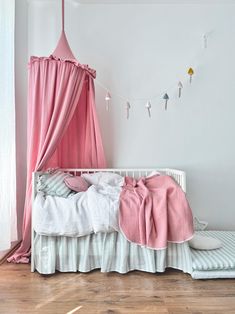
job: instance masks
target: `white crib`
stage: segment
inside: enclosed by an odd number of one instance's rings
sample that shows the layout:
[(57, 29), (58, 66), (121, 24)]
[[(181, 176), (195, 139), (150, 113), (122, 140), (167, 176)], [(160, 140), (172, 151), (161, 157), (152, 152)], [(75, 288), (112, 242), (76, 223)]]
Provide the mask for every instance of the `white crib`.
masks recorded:
[[(88, 271), (99, 267), (103, 271), (117, 271), (123, 273), (135, 269), (153, 272), (160, 271), (164, 271), (165, 267), (171, 267), (180, 269), (186, 272), (191, 272), (191, 261), (189, 248), (187, 243), (175, 244), (169, 242), (169, 247), (165, 250), (156, 251), (144, 248), (128, 242), (123, 236), (114, 231), (112, 234), (93, 234), (85, 237), (77, 238), (73, 238), (45, 236), (41, 236), (36, 233), (34, 229), (34, 225), (33, 216), (34, 206), (32, 206), (32, 231), (31, 254), (31, 269), (32, 273), (36, 268), (40, 273), (49, 274), (53, 273), (57, 270), (65, 272)], [(169, 175), (175, 179), (186, 193), (186, 175), (184, 171), (167, 168), (163, 169), (158, 169), (61, 169), (62, 171), (70, 173), (74, 175), (79, 175), (83, 173), (106, 172), (110, 172), (119, 174), (123, 176), (130, 176), (136, 178), (148, 175), (154, 171), (158, 171), (163, 174)], [(125, 247), (118, 258), (118, 262), (115, 261), (114, 255), (117, 256), (118, 252), (112, 252), (112, 257), (106, 256), (99, 250), (106, 244), (107, 250), (112, 250), (112, 247), (116, 245), (116, 241), (118, 241), (117, 247)], [(33, 204), (37, 193), (36, 186), (39, 176), (43, 172), (33, 172), (33, 189), (32, 198)], [(126, 251), (131, 255), (140, 256), (141, 262), (133, 264), (133, 258), (124, 256)], [(84, 254), (79, 253), (79, 246), (83, 246)], [(83, 264), (85, 259), (89, 266)], [(86, 255), (86, 251), (93, 252)], [(98, 255), (98, 259), (93, 257)], [(145, 265), (146, 260), (149, 265)]]

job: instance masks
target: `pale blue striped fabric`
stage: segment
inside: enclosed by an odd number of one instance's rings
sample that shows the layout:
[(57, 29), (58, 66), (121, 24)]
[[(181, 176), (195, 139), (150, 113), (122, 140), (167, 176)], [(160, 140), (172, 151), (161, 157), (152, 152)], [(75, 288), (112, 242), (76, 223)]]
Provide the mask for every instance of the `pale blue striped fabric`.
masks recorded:
[(233, 270), (216, 270), (204, 271), (200, 271), (194, 270), (191, 275), (193, 279), (220, 279), (235, 278), (235, 269), (231, 269)]
[(235, 232), (229, 231), (201, 231), (197, 234), (216, 238), (222, 241), (223, 245), (222, 248), (214, 250), (207, 251), (203, 251), (191, 249), (192, 255), (192, 264), (193, 270), (198, 271), (202, 271), (225, 270), (231, 270), (235, 271)]
[(153, 250), (144, 248), (136, 244), (131, 243), (126, 240), (122, 234), (115, 232), (110, 233), (99, 233), (77, 238), (67, 237), (52, 237), (36, 235), (34, 243), (35, 245), (35, 266), (37, 271), (42, 274), (53, 274), (57, 270), (63, 272), (88, 272), (94, 269), (99, 269), (103, 272), (115, 271), (121, 273), (126, 273), (133, 270), (138, 270), (150, 272), (163, 272), (166, 267), (170, 267), (181, 270), (185, 272), (191, 273), (192, 269), (190, 249), (187, 243), (175, 244), (169, 243), (168, 248), (164, 250)]
[(56, 171), (53, 173), (45, 173), (39, 176), (39, 180), (37, 183), (37, 191), (43, 192), (48, 195), (64, 197), (68, 197), (68, 196), (72, 191), (67, 186), (64, 182), (64, 179), (72, 175), (61, 171)]

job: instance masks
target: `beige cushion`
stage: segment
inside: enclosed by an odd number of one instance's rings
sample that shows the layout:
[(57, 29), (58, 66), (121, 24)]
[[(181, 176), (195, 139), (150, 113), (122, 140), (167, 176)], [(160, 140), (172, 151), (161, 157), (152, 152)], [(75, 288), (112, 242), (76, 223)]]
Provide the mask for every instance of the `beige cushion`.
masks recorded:
[(210, 237), (203, 236), (201, 235), (195, 234), (191, 240), (189, 240), (189, 246), (194, 249), (201, 250), (210, 250), (217, 249), (222, 247), (222, 242), (218, 239)]

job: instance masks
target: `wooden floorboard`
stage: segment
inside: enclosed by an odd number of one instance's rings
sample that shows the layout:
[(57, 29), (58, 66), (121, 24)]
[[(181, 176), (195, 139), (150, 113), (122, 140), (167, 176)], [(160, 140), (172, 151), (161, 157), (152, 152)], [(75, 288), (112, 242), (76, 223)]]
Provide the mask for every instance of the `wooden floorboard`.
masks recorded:
[(235, 279), (220, 280), (193, 280), (190, 276), (179, 271), (169, 270), (162, 274), (153, 274), (135, 271), (124, 275), (116, 273), (102, 273), (95, 271), (88, 273), (57, 273), (51, 276), (43, 276), (37, 273), (31, 273), (29, 265), (6, 264), (0, 265), (0, 314), (28, 313), (59, 314), (73, 313), (82, 314), (82, 313), (89, 314), (97, 313), (102, 314), (116, 314), (120, 313), (131, 314), (145, 313), (174, 314), (199, 314), (203, 313), (214, 314), (235, 314)]

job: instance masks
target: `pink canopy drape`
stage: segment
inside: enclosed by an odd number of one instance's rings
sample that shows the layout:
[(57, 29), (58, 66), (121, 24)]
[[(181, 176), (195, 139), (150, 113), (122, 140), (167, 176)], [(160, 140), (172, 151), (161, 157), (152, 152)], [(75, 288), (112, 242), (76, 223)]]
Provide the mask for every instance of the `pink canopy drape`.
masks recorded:
[(19, 263), (28, 263), (30, 254), (31, 226), (32, 172), (42, 170), (53, 167), (63, 167), (70, 168), (75, 167), (104, 168), (106, 164), (100, 131), (95, 108), (95, 101), (94, 82), (95, 72), (86, 66), (80, 64), (75, 60), (63, 60), (52, 56), (50, 57), (31, 57), (29, 65), (28, 113), (28, 133), (27, 138), (28, 142), (27, 155), (27, 183), (23, 227), (23, 240), (21, 246), (13, 256), (7, 260)]

